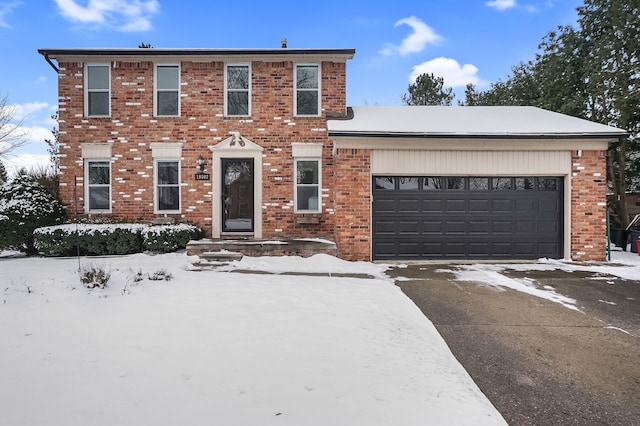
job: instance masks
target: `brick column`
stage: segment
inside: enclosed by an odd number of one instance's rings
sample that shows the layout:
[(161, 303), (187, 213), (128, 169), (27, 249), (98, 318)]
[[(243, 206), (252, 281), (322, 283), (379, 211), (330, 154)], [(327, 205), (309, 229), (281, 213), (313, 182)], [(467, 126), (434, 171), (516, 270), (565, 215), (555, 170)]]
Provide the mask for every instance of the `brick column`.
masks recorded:
[(571, 235), (571, 259), (579, 261), (602, 261), (606, 259), (606, 151), (573, 151), (572, 156), (571, 209), (571, 229), (566, 231)]
[(338, 149), (335, 158), (335, 240), (337, 245), (339, 257), (348, 260), (370, 260), (371, 246), (371, 226), (370, 222), (371, 212), (371, 150)]

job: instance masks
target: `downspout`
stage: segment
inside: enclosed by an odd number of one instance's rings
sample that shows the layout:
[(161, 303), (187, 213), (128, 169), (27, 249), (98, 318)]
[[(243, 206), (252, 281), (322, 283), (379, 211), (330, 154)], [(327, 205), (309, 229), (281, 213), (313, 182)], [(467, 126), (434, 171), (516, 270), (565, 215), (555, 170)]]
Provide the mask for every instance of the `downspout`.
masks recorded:
[(45, 59), (49, 64), (55, 71), (57, 73), (59, 73), (59, 70), (57, 66), (51, 61), (48, 54), (45, 54), (43, 55)]

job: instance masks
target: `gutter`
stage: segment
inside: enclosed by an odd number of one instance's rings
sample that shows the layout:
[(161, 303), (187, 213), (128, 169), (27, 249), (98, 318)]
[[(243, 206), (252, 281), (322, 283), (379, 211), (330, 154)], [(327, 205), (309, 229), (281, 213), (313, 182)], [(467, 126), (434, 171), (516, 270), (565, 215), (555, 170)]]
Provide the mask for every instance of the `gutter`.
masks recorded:
[(474, 134), (434, 133), (410, 132), (373, 132), (333, 131), (329, 130), (327, 135), (335, 137), (358, 137), (381, 138), (419, 138), (430, 139), (434, 138), (443, 139), (574, 139), (615, 138), (618, 142), (612, 142), (616, 145), (621, 143), (622, 139), (626, 138), (628, 134), (613, 133), (611, 134), (591, 134), (587, 133), (547, 134), (542, 133), (538, 134)]
[(44, 57), (47, 62), (55, 71), (57, 73), (59, 73), (59, 70), (57, 66), (53, 63), (48, 54), (41, 51), (39, 51)]

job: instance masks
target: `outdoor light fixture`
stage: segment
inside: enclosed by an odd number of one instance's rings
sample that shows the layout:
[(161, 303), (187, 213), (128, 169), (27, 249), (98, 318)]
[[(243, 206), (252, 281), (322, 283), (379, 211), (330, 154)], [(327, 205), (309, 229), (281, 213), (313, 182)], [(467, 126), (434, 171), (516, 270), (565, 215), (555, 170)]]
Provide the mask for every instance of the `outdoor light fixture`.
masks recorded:
[(204, 172), (205, 166), (204, 157), (203, 159), (202, 155), (199, 155), (198, 159), (197, 160), (197, 164), (199, 167), (201, 172)]

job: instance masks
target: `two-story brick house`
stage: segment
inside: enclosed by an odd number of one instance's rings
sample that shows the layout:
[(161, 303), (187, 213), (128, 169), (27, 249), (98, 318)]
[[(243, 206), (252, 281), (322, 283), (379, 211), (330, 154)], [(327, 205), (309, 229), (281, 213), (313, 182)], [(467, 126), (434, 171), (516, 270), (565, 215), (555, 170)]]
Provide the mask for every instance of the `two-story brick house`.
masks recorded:
[(261, 239), (324, 238), (336, 241), (339, 256), (348, 259), (465, 258), (504, 258), (571, 257), (575, 259), (603, 259), (605, 252), (605, 153), (608, 145), (625, 135), (621, 130), (533, 108), (449, 107), (346, 107), (346, 62), (354, 56), (355, 49), (149, 49), (42, 49), (38, 50), (58, 72), (61, 182), (60, 191), (70, 217), (81, 215), (108, 215), (144, 221), (163, 216), (199, 224), (211, 238), (248, 238)]

